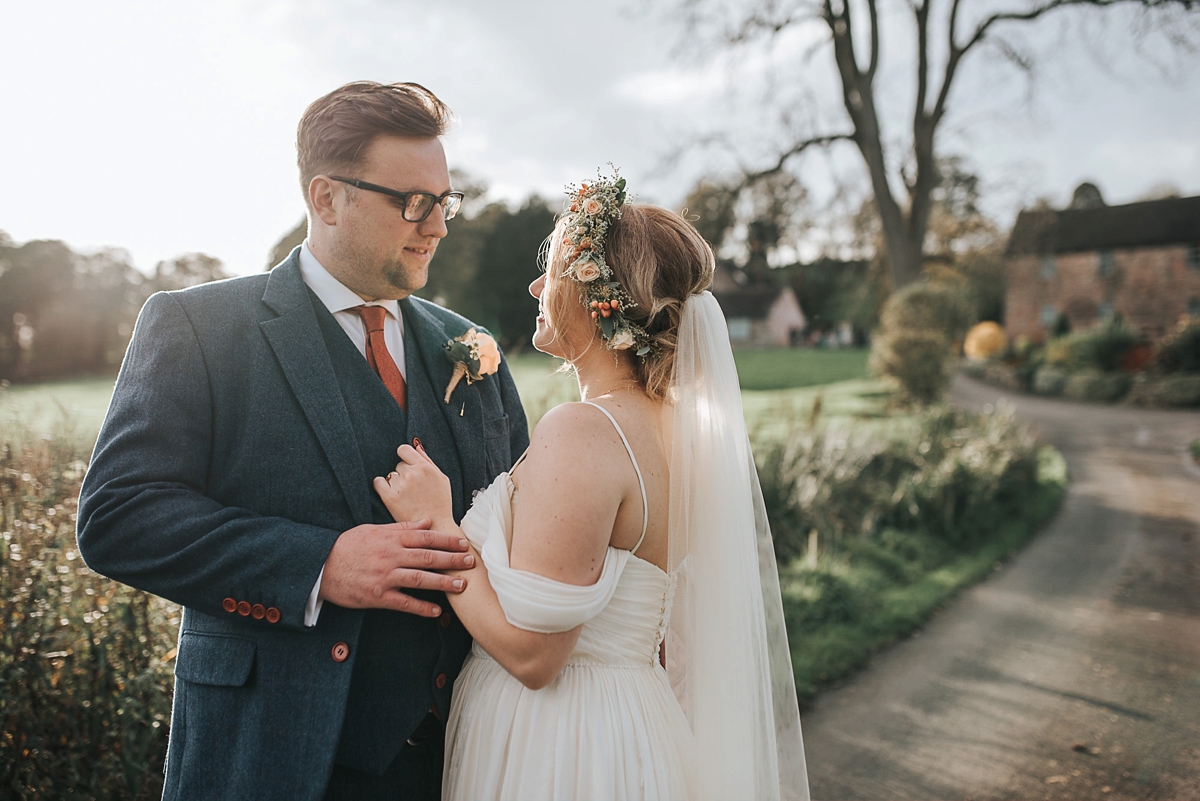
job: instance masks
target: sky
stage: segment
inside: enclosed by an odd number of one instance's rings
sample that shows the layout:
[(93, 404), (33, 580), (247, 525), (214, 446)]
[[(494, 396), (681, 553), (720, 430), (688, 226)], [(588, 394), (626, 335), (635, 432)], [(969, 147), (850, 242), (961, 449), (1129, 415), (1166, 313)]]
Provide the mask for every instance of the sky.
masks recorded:
[[(240, 274), (262, 270), (273, 245), (304, 216), (293, 151), (296, 122), (309, 102), (349, 80), (418, 81), (438, 94), (460, 118), (445, 140), (450, 165), (488, 184), (490, 197), (516, 203), (535, 193), (557, 200), (565, 184), (587, 178), (608, 161), (619, 166), (637, 199), (677, 207), (700, 174), (763, 164), (767, 154), (792, 134), (838, 129), (843, 124), (828, 47), (811, 52), (819, 29), (801, 30), (732, 57), (701, 36), (689, 36), (672, 0), (539, 0), (416, 2), (405, 0), (218, 0), (187, 4), (144, 0), (0, 2), (0, 228), (15, 240), (62, 239), (78, 251), (123, 247), (142, 271), (179, 254), (204, 251)], [(1166, 183), (1191, 196), (1200, 192), (1200, 56), (1169, 49), (1154, 35), (1135, 48), (1128, 16), (1088, 23), (1052, 21), (1017, 42), (1038, 59), (1034, 84), (988, 53), (967, 61), (939, 142), (944, 153), (961, 153), (983, 178), (988, 211), (1008, 225), (1021, 207), (1044, 197), (1061, 206), (1083, 179), (1097, 182), (1110, 203), (1129, 202)], [(879, 80), (881, 108), (898, 143), (911, 101), (907, 11), (894, 2), (884, 16), (885, 52)], [(839, 182), (862, 186), (861, 159), (845, 147), (798, 162), (797, 168), (819, 202)], [(706, 148), (682, 146), (718, 135), (722, 145)]]

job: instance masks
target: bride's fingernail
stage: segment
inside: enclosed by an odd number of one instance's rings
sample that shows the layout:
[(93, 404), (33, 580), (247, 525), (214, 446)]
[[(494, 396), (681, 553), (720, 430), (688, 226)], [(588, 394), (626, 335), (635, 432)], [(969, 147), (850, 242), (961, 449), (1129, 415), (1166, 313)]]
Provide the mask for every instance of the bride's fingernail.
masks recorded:
[(460, 539), (459, 542), (459, 547), (464, 548), (468, 547), (469, 543), (466, 539)]
[(458, 590), (462, 589), (464, 585), (464, 581), (460, 579), (457, 579), (452, 582), (453, 587)]
[(468, 566), (473, 566), (475, 562), (475, 557), (469, 554), (464, 557), (464, 564)]
[(413, 437), (413, 447), (419, 450), (423, 449), (421, 441), (419, 437)]

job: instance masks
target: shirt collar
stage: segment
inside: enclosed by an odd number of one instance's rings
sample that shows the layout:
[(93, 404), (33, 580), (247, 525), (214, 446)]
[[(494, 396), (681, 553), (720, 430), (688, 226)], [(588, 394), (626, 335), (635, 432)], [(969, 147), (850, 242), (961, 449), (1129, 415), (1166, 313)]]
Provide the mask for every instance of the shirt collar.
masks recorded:
[(331, 313), (346, 311), (361, 305), (373, 305), (382, 307), (396, 320), (402, 323), (398, 300), (388, 299), (366, 302), (327, 271), (310, 250), (307, 239), (302, 244), (299, 256), (299, 264), (304, 282), (317, 296)]

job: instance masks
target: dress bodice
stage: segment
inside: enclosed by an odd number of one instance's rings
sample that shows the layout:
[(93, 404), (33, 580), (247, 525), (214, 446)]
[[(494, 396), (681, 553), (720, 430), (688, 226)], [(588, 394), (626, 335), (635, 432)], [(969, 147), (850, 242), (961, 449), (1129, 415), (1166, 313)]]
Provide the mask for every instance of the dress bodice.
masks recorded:
[(509, 564), (514, 486), (509, 473), (501, 473), (489, 487), (479, 493), (460, 525), (475, 549), (480, 553), (507, 619), (518, 628), (546, 633), (569, 630), (583, 623), (583, 629), (568, 664), (645, 665), (657, 662), (659, 645), (664, 635), (669, 614), (671, 582), (666, 572), (626, 550), (608, 547), (599, 579), (592, 585), (582, 586), (556, 581), (537, 574), (512, 568)]

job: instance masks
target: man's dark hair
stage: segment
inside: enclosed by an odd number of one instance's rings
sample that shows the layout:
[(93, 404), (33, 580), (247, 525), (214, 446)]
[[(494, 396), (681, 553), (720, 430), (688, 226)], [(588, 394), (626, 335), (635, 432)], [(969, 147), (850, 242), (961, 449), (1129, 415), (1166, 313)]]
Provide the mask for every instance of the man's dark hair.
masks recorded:
[(415, 83), (382, 84), (370, 81), (357, 81), (342, 86), (310, 104), (301, 118), (297, 133), (297, 160), (302, 188), (307, 202), (309, 184), (314, 176), (328, 171), (343, 170), (357, 165), (374, 139), (380, 135), (428, 139), (442, 136), (453, 115), (449, 108), (425, 87)]

